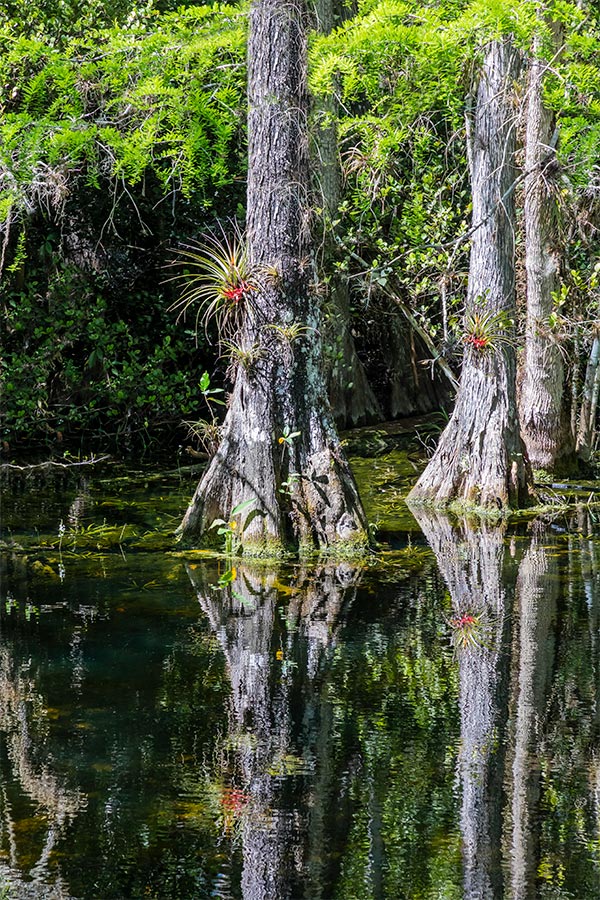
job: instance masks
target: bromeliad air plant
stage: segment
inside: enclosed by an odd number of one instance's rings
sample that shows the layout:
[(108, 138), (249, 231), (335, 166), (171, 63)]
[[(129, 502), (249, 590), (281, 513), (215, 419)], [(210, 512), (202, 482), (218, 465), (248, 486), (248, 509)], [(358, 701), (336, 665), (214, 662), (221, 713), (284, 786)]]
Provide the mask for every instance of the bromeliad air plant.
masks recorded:
[(465, 321), (465, 327), (463, 335), (463, 342), (479, 351), (496, 350), (499, 346), (514, 343), (510, 333), (513, 323), (504, 310), (499, 312), (474, 312), (467, 314)]
[(253, 295), (259, 288), (261, 269), (250, 264), (245, 238), (238, 228), (234, 227), (232, 235), (226, 234), (223, 228), (221, 238), (210, 234), (201, 242), (184, 246), (178, 252), (178, 257), (170, 265), (184, 266), (184, 271), (170, 279), (179, 283), (182, 289), (181, 296), (168, 310), (179, 312), (178, 319), (185, 316), (192, 306), (196, 309), (195, 322), (196, 332), (201, 321), (206, 333), (213, 319), (216, 325), (219, 341), (226, 337), (233, 337), (239, 324), (241, 312), (247, 307)]

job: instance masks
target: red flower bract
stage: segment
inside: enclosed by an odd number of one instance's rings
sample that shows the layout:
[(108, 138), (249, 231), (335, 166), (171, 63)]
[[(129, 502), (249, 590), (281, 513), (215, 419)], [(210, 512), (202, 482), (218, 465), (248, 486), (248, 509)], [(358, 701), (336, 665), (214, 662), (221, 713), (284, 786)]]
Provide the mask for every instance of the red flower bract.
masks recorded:
[(459, 628), (471, 625), (477, 624), (477, 620), (474, 616), (470, 615), (464, 615), (459, 619), (455, 619), (451, 620), (451, 625), (455, 628)]
[(488, 339), (486, 337), (470, 334), (466, 336), (466, 342), (469, 343), (477, 349), (482, 349), (486, 347), (488, 343)]
[(222, 292), (223, 297), (231, 301), (236, 304), (240, 302), (244, 297), (245, 294), (256, 289), (253, 285), (245, 281), (241, 281), (238, 285), (224, 288)]

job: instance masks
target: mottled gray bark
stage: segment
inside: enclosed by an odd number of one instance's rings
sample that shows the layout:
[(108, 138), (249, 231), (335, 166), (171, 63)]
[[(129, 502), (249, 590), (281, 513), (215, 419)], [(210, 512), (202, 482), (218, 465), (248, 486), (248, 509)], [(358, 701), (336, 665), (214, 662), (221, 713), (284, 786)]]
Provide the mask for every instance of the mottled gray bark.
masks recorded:
[[(367, 525), (354, 480), (341, 449), (328, 403), (322, 374), (321, 313), (319, 296), (309, 288), (311, 250), (306, 77), (306, 3), (257, 0), (251, 6), (248, 58), (248, 132), (249, 148), (247, 226), (249, 253), (252, 263), (271, 274), (261, 279), (261, 286), (248, 307), (238, 340), (244, 347), (257, 346), (261, 354), (253, 367), (238, 366), (221, 445), (196, 492), (179, 530), (186, 544), (198, 544), (215, 518), (228, 519), (236, 504), (254, 498), (256, 514), (244, 529), (244, 553), (279, 554), (290, 541), (304, 550), (367, 546)], [(305, 330), (294, 340), (286, 339), (282, 330), (296, 324)], [(287, 441), (286, 433), (301, 432)]]
[(592, 345), (586, 368), (586, 372), (584, 381), (578, 427), (576, 448), (577, 454), (585, 462), (589, 461), (592, 452), (596, 429), (596, 422), (600, 376), (600, 333), (597, 331), (593, 339)]
[(467, 305), (467, 313), (490, 323), (491, 340), (485, 348), (466, 343), (461, 378), (455, 408), (434, 455), (409, 497), (414, 501), (440, 506), (456, 501), (480, 507), (519, 507), (528, 503), (531, 473), (520, 431), (516, 404), (515, 351), (501, 322), (515, 316), (514, 235), (515, 224), (513, 191), (515, 179), (513, 160), (516, 128), (513, 83), (517, 73), (516, 51), (509, 41), (491, 43), (486, 50), (476, 97), (470, 157), (473, 204), (473, 225)]
[[(461, 720), (461, 738), (459, 771), (462, 794), (461, 820), (464, 897), (480, 900), (501, 900), (504, 896), (501, 849), (505, 744), (504, 738), (508, 716), (508, 681), (510, 662), (509, 630), (508, 626), (517, 570), (505, 551), (503, 527), (491, 527), (474, 530), (466, 520), (455, 526), (443, 515), (417, 509), (415, 516), (435, 554), (439, 568), (448, 586), (452, 600), (456, 643), (459, 665), (459, 701)], [(468, 645), (460, 639), (460, 625), (455, 625), (466, 615), (476, 619), (474, 638)]]
[(545, 107), (543, 99), (544, 81), (549, 65), (542, 56), (541, 40), (535, 39), (527, 84), (524, 202), (525, 254), (527, 311), (525, 345), (520, 383), (519, 408), (522, 432), (532, 467), (552, 471), (573, 456), (573, 442), (569, 421), (569, 411), (565, 402), (565, 372), (560, 348), (550, 325), (550, 317), (554, 307), (554, 295), (559, 285), (559, 256), (555, 178), (557, 170), (555, 120), (553, 112)]

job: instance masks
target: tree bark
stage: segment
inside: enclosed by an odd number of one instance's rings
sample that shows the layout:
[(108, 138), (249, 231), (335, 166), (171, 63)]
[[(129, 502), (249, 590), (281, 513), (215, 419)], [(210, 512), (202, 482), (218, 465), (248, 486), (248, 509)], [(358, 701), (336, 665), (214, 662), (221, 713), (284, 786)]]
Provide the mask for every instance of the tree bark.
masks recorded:
[(532, 467), (552, 471), (573, 456), (573, 442), (569, 424), (569, 413), (564, 402), (565, 373), (560, 349), (551, 329), (549, 320), (554, 307), (554, 294), (559, 285), (559, 269), (557, 227), (557, 210), (552, 183), (557, 166), (556, 151), (555, 116), (543, 103), (543, 87), (548, 64), (541, 56), (540, 38), (534, 41), (527, 88), (527, 115), (525, 153), (524, 212), (527, 311), (526, 318), (526, 336), (520, 388), (519, 405), (522, 432)]
[(584, 462), (588, 462), (592, 452), (595, 433), (597, 407), (600, 352), (600, 329), (597, 329), (593, 339), (590, 355), (587, 362), (579, 420), (576, 451), (578, 455)]
[(443, 507), (453, 501), (478, 507), (519, 507), (527, 504), (531, 482), (531, 471), (520, 432), (516, 403), (515, 352), (504, 326), (515, 314), (514, 243), (514, 181), (513, 158), (516, 128), (512, 86), (517, 70), (515, 50), (510, 41), (494, 41), (487, 48), (477, 91), (470, 152), (474, 230), (472, 239), (467, 307), (468, 316), (487, 323), (489, 339), (482, 348), (466, 341), (461, 379), (454, 411), (429, 464), (409, 496), (411, 500)]
[[(243, 534), (243, 553), (269, 555), (282, 553), (291, 541), (302, 550), (367, 547), (367, 525), (353, 477), (340, 446), (327, 400), (322, 372), (321, 313), (318, 295), (308, 287), (311, 255), (306, 69), (306, 6), (304, 1), (255, 0), (251, 8), (248, 54), (249, 136), (247, 227), (248, 250), (251, 263), (270, 276), (260, 278), (260, 287), (247, 307), (237, 341), (244, 347), (259, 348), (258, 361), (251, 367), (238, 366), (220, 448), (197, 489), (179, 530), (185, 544), (198, 544), (216, 518), (229, 519), (232, 509), (245, 500), (256, 500), (251, 520), (237, 523)], [(284, 336), (295, 326), (302, 330), (295, 338)]]
[[(326, 382), (334, 419), (339, 427), (349, 427), (383, 420), (383, 413), (370, 385), (364, 366), (358, 355), (352, 331), (349, 290), (347, 281), (330, 266), (336, 251), (336, 221), (342, 193), (342, 181), (340, 168), (337, 123), (339, 112), (339, 104), (334, 91), (317, 99), (315, 113), (316, 169), (323, 210), (323, 259), (329, 270), (329, 299), (327, 313), (324, 319), (325, 341), (331, 347), (326, 364)], [(323, 34), (329, 34), (336, 22), (335, 0), (314, 0), (317, 30)]]

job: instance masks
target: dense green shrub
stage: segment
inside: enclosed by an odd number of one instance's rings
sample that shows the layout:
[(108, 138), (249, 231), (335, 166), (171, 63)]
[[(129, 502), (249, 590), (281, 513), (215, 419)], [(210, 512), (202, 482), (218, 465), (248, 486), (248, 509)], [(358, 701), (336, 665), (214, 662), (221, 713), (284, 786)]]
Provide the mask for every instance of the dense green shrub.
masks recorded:
[(0, 303), (3, 311), (2, 370), (3, 381), (2, 438), (11, 445), (59, 434), (90, 442), (139, 435), (146, 443), (162, 424), (177, 436), (176, 423), (198, 410), (197, 380), (215, 354), (167, 309), (174, 298), (165, 268), (179, 244), (219, 219), (239, 214), (244, 195), (245, 19), (232, 4), (203, 5), (161, 15), (150, 12), (130, 19), (126, 26), (91, 31), (58, 45), (51, 34), (16, 37), (10, 24), (0, 30), (0, 82), (9, 86), (0, 102), (0, 217), (4, 224), (1, 261)]

